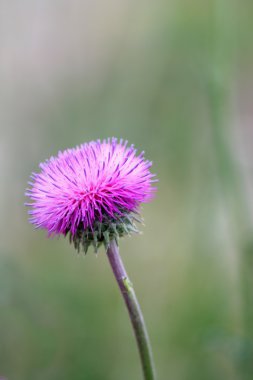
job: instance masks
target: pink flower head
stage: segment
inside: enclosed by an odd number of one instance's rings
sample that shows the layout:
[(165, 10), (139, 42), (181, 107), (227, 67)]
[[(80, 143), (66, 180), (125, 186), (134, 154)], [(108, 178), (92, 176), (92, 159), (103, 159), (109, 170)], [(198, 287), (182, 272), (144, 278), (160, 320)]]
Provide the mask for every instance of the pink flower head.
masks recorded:
[(152, 185), (154, 174), (150, 173), (151, 162), (144, 159), (144, 151), (137, 156), (133, 145), (127, 148), (127, 142), (121, 139), (118, 143), (116, 138), (105, 140), (99, 140), (84, 144), (75, 148), (59, 152), (57, 157), (52, 157), (40, 165), (41, 173), (33, 173), (31, 177), (33, 181), (28, 184), (32, 187), (27, 190), (26, 194), (33, 202), (25, 204), (32, 208), (28, 211), (31, 216), (30, 221), (38, 228), (43, 228), (47, 230), (49, 235), (65, 234), (69, 232), (73, 240), (77, 239), (78, 249), (85, 232), (87, 241), (91, 241), (95, 239), (95, 243), (105, 239), (104, 232), (111, 238), (115, 235), (123, 235), (124, 231), (128, 233), (133, 225), (131, 215), (137, 212), (140, 203), (150, 201), (155, 189)]

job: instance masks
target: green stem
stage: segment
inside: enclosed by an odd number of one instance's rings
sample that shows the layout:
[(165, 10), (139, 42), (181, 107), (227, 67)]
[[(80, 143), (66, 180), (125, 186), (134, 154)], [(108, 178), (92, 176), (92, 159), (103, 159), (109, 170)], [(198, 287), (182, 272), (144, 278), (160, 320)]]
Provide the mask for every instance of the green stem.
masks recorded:
[(127, 274), (120, 256), (118, 247), (115, 240), (112, 240), (108, 248), (107, 253), (108, 258), (115, 277), (119, 286), (121, 292), (128, 310), (135, 335), (140, 355), (144, 378), (146, 380), (156, 380), (154, 365), (152, 355), (151, 347), (143, 316), (136, 296), (134, 290), (133, 286)]

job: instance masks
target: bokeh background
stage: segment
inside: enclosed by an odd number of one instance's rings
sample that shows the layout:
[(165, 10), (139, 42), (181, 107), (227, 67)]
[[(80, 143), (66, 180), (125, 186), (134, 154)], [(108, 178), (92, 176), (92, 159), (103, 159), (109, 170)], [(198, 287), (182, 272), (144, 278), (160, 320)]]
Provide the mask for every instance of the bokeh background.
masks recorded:
[(30, 173), (37, 170), (39, 162), (63, 149), (94, 139), (112, 136), (124, 138), (146, 152), (146, 157), (154, 162), (153, 169), (160, 179), (156, 200), (142, 209), (145, 220), (144, 234), (121, 240), (121, 254), (140, 300), (152, 341), (159, 380), (248, 380), (253, 378), (253, 305), (252, 301), (253, 271), (253, 106), (253, 44), (253, 2), (249, 0), (163, 0), (152, 1), (134, 0), (36, 1), (2, 0), (0, 4), (0, 209), (0, 377), (9, 380), (118, 380), (141, 379), (139, 359), (127, 314), (103, 250), (96, 256), (90, 251), (86, 256), (78, 255), (64, 238), (48, 240), (44, 231), (37, 231), (27, 222), (24, 193)]

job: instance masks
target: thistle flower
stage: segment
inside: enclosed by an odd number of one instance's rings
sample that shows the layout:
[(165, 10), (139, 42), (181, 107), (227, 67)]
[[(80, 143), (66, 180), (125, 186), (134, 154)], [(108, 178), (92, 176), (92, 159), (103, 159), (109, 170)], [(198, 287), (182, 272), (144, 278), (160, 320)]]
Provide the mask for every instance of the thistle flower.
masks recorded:
[(155, 189), (151, 184), (156, 181), (150, 171), (152, 163), (144, 159), (144, 151), (137, 155), (134, 145), (127, 146), (128, 142), (114, 138), (101, 141), (97, 140), (58, 153), (58, 157), (52, 157), (40, 165), (41, 173), (31, 173), (32, 182), (29, 182), (30, 187), (25, 194), (33, 201), (25, 204), (32, 208), (27, 212), (31, 215), (30, 220), (37, 228), (47, 229), (49, 236), (69, 234), (70, 240), (79, 251), (81, 245), (86, 254), (91, 243), (96, 251), (103, 242), (107, 249), (110, 241), (126, 234), (138, 231), (134, 221), (140, 221), (138, 217), (138, 210), (141, 203), (150, 201)]
[(52, 157), (40, 165), (41, 173), (32, 173), (30, 182), (26, 194), (32, 201), (26, 205), (32, 207), (29, 211), (31, 222), (38, 228), (43, 228), (47, 230), (49, 236), (69, 234), (70, 240), (79, 251), (81, 245), (86, 253), (90, 244), (94, 246), (95, 252), (103, 242), (113, 272), (120, 289), (129, 313), (138, 346), (145, 380), (155, 380), (155, 372), (151, 348), (143, 316), (131, 282), (128, 277), (119, 253), (118, 244), (118, 237), (138, 231), (134, 222), (139, 221), (138, 212), (141, 203), (150, 201), (153, 196), (155, 189), (151, 183), (158, 181), (150, 171), (152, 163), (144, 159), (144, 151), (137, 155), (134, 146), (127, 147), (127, 142), (114, 138), (101, 141), (97, 140), (59, 153), (57, 157)]

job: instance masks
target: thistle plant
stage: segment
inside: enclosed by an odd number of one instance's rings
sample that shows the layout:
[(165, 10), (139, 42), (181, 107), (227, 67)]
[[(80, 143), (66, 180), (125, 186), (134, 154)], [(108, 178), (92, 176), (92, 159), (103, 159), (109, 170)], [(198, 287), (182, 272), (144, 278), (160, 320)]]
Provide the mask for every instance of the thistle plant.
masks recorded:
[(113, 139), (97, 140), (58, 153), (58, 157), (53, 157), (40, 164), (40, 173), (32, 173), (26, 194), (31, 200), (25, 205), (29, 206), (30, 222), (38, 228), (42, 228), (48, 231), (48, 236), (68, 235), (70, 241), (78, 251), (82, 250), (86, 253), (91, 245), (96, 253), (100, 246), (104, 246), (113, 272), (127, 307), (135, 335), (139, 351), (145, 380), (155, 380), (155, 373), (150, 344), (142, 313), (131, 282), (120, 257), (118, 245), (120, 237), (138, 232), (136, 223), (142, 221), (139, 212), (140, 203), (151, 201), (155, 191), (153, 184), (156, 180), (150, 170), (152, 163), (144, 159), (144, 151), (137, 155), (137, 151), (132, 144), (129, 148), (127, 141)]

